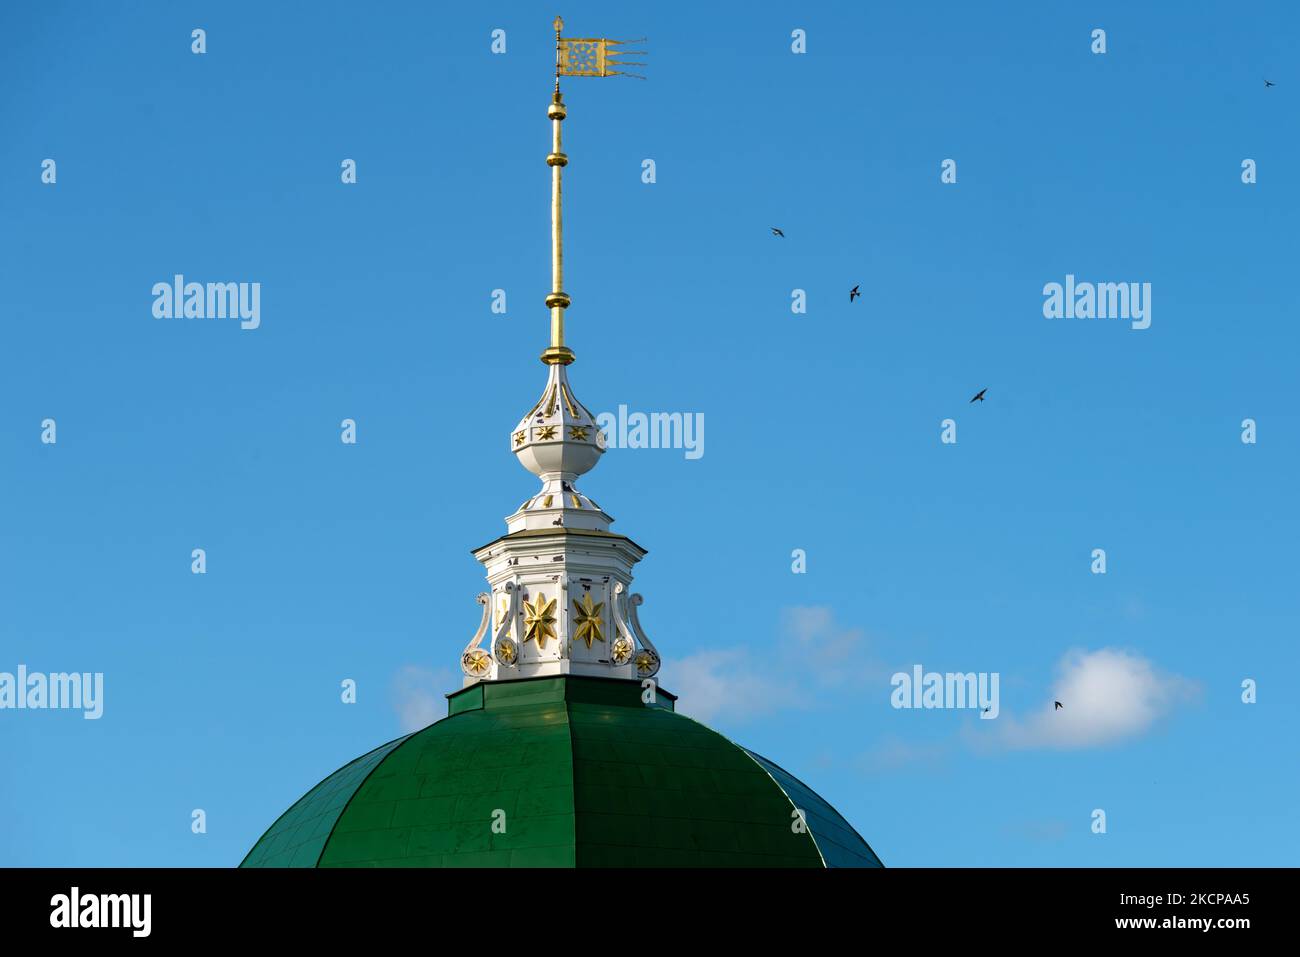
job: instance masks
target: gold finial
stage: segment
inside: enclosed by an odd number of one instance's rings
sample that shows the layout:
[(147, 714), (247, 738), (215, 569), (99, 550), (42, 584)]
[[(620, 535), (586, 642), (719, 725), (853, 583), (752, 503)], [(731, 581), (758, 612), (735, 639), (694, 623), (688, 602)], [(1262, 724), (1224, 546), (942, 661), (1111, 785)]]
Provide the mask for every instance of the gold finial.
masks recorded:
[(569, 159), (561, 150), (561, 124), (567, 114), (560, 90), (560, 76), (628, 76), (645, 77), (616, 68), (624, 66), (643, 66), (645, 63), (623, 60), (624, 56), (641, 54), (647, 51), (625, 49), (623, 45), (641, 41), (623, 41), (604, 38), (566, 38), (562, 36), (563, 20), (558, 15), (553, 22), (556, 35), (556, 76), (554, 93), (548, 108), (548, 117), (553, 123), (553, 148), (546, 160), (552, 171), (552, 289), (545, 301), (551, 315), (550, 345), (541, 355), (542, 362), (549, 364), (568, 364), (574, 361), (574, 353), (564, 345), (564, 310), (570, 305), (570, 298), (563, 290), (562, 224), (561, 205), (561, 171)]
[(560, 91), (560, 78), (562, 70), (562, 41), (561, 32), (563, 28), (563, 20), (558, 14), (553, 22), (556, 38), (556, 68), (555, 91), (557, 98)]
[(568, 364), (574, 361), (574, 353), (564, 345), (564, 311), (570, 303), (570, 298), (563, 290), (562, 220), (561, 203), (561, 170), (567, 163), (567, 157), (561, 150), (561, 124), (567, 112), (562, 100), (559, 85), (561, 70), (561, 30), (564, 22), (558, 15), (553, 23), (556, 33), (556, 85), (552, 100), (548, 107), (548, 115), (553, 125), (553, 150), (546, 158), (552, 172), (552, 289), (545, 301), (551, 315), (550, 345), (540, 356), (545, 364)]

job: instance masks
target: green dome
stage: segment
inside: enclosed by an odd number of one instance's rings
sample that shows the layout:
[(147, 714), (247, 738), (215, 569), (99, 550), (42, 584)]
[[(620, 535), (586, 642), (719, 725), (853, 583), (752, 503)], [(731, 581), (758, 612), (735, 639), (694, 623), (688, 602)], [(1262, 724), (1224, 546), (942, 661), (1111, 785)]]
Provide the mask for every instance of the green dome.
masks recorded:
[[(449, 696), (449, 717), (365, 754), (326, 778), (284, 813), (247, 854), (243, 867), (785, 866), (836, 867), (883, 866), (871, 848), (832, 807), (783, 769), (673, 710), (673, 696), (659, 689), (655, 705), (643, 704), (640, 683), (620, 679), (566, 676), (478, 683)], [(794, 828), (796, 807), (803, 811), (806, 828)]]

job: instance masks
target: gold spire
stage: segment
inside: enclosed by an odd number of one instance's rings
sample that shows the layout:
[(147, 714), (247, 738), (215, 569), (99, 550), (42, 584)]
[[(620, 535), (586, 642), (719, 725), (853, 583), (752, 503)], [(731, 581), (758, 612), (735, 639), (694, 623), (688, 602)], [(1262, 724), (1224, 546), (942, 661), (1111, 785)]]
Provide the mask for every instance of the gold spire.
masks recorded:
[(542, 362), (549, 364), (568, 364), (574, 361), (574, 353), (564, 345), (564, 311), (572, 301), (563, 289), (562, 215), (561, 204), (561, 170), (567, 163), (567, 156), (561, 151), (561, 123), (567, 114), (562, 99), (559, 84), (561, 72), (561, 32), (564, 21), (557, 15), (553, 24), (556, 36), (556, 71), (555, 90), (547, 112), (553, 127), (553, 140), (552, 151), (546, 158), (552, 172), (552, 201), (551, 205), (552, 237), (552, 289), (545, 302), (551, 314), (550, 330), (550, 345), (541, 355)]
[(563, 21), (558, 15), (553, 22), (556, 40), (556, 75), (554, 92), (548, 108), (548, 118), (552, 121), (553, 137), (552, 150), (546, 158), (552, 172), (552, 289), (545, 300), (551, 315), (550, 346), (540, 355), (543, 363), (567, 365), (575, 360), (574, 352), (564, 345), (564, 311), (572, 302), (563, 288), (562, 217), (561, 204), (561, 171), (569, 160), (561, 148), (561, 124), (567, 113), (560, 91), (560, 76), (634, 76), (644, 79), (641, 75), (618, 70), (613, 67), (628, 65), (643, 66), (643, 63), (620, 60), (621, 55), (642, 54), (645, 50), (620, 50), (624, 42), (605, 38), (566, 38), (562, 37)]

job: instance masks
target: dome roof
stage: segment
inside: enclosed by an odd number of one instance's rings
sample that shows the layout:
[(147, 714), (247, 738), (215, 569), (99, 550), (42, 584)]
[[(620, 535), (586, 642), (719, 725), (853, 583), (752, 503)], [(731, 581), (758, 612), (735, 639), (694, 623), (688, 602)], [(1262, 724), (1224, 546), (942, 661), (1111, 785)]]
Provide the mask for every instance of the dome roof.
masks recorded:
[[(783, 866), (840, 867), (883, 866), (869, 846), (833, 808), (785, 770), (673, 710), (673, 696), (659, 689), (654, 703), (644, 704), (639, 681), (567, 675), (474, 684), (449, 696), (449, 717), (369, 752), (329, 776), (284, 813), (247, 854), (243, 867), (413, 866), (434, 867), (489, 866)], [(796, 826), (800, 810), (807, 827)]]
[(574, 396), (563, 364), (549, 365), (548, 379), (541, 397), (516, 425), (511, 434), (511, 449), (527, 470), (540, 477), (562, 473), (572, 478), (590, 471), (605, 450), (602, 434), (594, 417)]

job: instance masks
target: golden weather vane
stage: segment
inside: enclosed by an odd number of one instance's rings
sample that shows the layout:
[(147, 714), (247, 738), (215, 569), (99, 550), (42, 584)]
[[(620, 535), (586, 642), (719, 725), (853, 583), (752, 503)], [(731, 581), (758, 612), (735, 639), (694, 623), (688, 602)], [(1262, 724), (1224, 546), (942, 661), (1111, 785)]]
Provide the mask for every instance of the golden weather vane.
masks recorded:
[(556, 39), (556, 71), (555, 90), (547, 112), (553, 126), (553, 145), (546, 162), (552, 171), (552, 289), (545, 301), (551, 315), (550, 345), (540, 356), (544, 363), (566, 365), (574, 361), (574, 353), (564, 345), (564, 311), (572, 300), (563, 290), (562, 223), (561, 202), (561, 169), (568, 163), (568, 156), (561, 151), (561, 124), (567, 114), (560, 90), (560, 76), (630, 76), (645, 80), (642, 75), (615, 68), (625, 66), (644, 66), (644, 63), (622, 60), (623, 56), (645, 54), (644, 50), (620, 50), (625, 43), (643, 41), (622, 41), (603, 38), (567, 38), (562, 36), (563, 22), (558, 15), (553, 22)]

